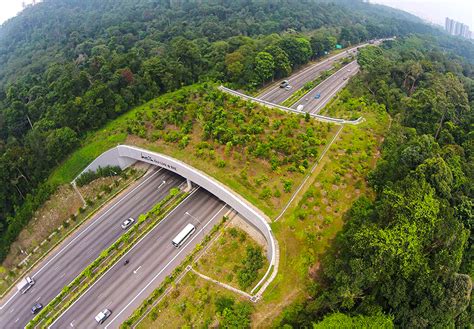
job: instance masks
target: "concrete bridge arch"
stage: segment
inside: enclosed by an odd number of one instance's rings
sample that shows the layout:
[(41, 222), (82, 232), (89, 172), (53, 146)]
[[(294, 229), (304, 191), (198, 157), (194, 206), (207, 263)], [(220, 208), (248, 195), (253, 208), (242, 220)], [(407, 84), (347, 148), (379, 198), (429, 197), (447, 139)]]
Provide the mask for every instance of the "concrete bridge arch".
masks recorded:
[(278, 268), (278, 246), (268, 222), (268, 218), (259, 210), (221, 183), (203, 172), (192, 167), (181, 161), (159, 153), (132, 146), (124, 145), (119, 145), (103, 153), (85, 168), (76, 178), (88, 171), (96, 171), (98, 167), (113, 166), (118, 166), (123, 169), (138, 161), (155, 165), (176, 173), (190, 181), (195, 183), (213, 194), (233, 208), (263, 235), (268, 245), (267, 252), (267, 258), (269, 261), (269, 267), (264, 276), (251, 292), (257, 300), (271, 281), (275, 278)]

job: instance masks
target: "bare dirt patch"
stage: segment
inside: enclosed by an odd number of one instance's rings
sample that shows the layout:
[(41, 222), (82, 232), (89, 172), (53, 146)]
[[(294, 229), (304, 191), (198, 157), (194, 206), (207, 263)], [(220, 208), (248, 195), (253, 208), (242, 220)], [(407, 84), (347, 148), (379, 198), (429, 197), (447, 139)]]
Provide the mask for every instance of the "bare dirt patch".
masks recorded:
[(9, 268), (17, 265), (25, 256), (21, 251), (30, 252), (45, 239), (72, 214), (77, 212), (79, 208), (83, 205), (79, 197), (69, 185), (65, 185), (60, 187), (56, 193), (36, 212), (34, 217), (31, 221), (31, 224), (21, 231), (17, 240), (12, 245), (9, 253), (1, 266)]

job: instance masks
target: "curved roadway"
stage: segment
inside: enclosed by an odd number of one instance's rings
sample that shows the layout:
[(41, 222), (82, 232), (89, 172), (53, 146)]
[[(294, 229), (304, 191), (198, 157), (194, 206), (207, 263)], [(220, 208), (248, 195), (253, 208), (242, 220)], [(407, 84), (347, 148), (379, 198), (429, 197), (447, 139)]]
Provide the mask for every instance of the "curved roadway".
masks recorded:
[(276, 84), (257, 96), (257, 98), (273, 103), (280, 104), (290, 97), (293, 93), (300, 89), (308, 82), (314, 80), (324, 72), (332, 68), (337, 60), (351, 56), (355, 56), (357, 53), (357, 48), (366, 46), (368, 44), (364, 44), (345, 50), (320, 62), (314, 64), (299, 72), (294, 73), (287, 79), (292, 88), (288, 90), (279, 87), (281, 80)]
[[(357, 61), (353, 61), (340, 69), (333, 74), (309, 92), (297, 102), (290, 107), (296, 109), (299, 105), (303, 105), (303, 111), (315, 114), (318, 114), (321, 109), (331, 100), (333, 96), (347, 84), (350, 78), (358, 72), (359, 68)], [(314, 98), (318, 93), (320, 98)]]

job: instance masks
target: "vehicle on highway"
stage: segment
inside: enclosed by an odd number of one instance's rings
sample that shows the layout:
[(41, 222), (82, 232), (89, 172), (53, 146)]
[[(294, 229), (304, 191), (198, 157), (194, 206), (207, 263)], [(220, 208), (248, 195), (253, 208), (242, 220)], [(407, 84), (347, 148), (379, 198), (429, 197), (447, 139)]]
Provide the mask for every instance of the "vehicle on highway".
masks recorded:
[(32, 314), (37, 314), (43, 307), (44, 306), (40, 303), (36, 303), (32, 306), (31, 310)]
[(135, 221), (134, 219), (130, 217), (131, 218), (129, 218), (123, 222), (121, 226), (123, 228), (121, 229), (126, 229), (131, 226), (134, 222)]
[(110, 310), (106, 308), (95, 316), (95, 320), (100, 324), (104, 323), (107, 318), (112, 314), (111, 310)]
[(124, 265), (126, 265), (130, 262), (129, 261), (128, 259), (124, 261)]
[(318, 92), (314, 97), (314, 99), (319, 99), (321, 96), (320, 92), (319, 94)]
[(287, 90), (289, 90), (293, 87), (291, 85), (287, 85), (284, 89)]
[(35, 283), (35, 281), (31, 278), (28, 276), (23, 279), (17, 284), (17, 288), (21, 293), (22, 294), (26, 293)]
[(297, 111), (301, 111), (299, 112), (303, 111), (304, 106), (305, 105), (301, 104), (297, 106)]
[(345, 76), (344, 75), (343, 80), (347, 80), (347, 76)]
[(195, 227), (191, 224), (187, 224), (185, 228), (172, 240), (172, 244), (176, 247), (178, 248), (179, 247), (194, 233), (195, 229)]
[(347, 69), (347, 72), (351, 72), (351, 70), (349, 69)]
[(280, 83), (280, 88), (284, 88), (288, 86), (289, 85), (289, 81), (287, 80), (285, 80)]

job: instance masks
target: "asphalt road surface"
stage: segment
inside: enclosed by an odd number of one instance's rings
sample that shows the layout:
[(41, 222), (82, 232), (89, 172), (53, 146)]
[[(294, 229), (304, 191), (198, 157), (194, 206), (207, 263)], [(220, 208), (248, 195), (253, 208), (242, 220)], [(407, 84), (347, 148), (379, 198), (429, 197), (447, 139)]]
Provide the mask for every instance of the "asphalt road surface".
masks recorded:
[[(350, 78), (358, 72), (359, 68), (357, 61), (353, 61), (340, 69), (333, 74), (300, 99), (300, 100), (291, 106), (292, 108), (296, 109), (300, 105), (304, 106), (302, 110), (308, 112), (316, 114), (331, 100), (333, 96), (347, 84)], [(319, 99), (315, 96), (319, 94)]]
[(130, 217), (136, 218), (141, 214), (146, 212), (167, 195), (170, 189), (177, 186), (183, 182), (184, 178), (163, 169), (155, 170), (149, 172), (124, 192), (111, 203), (96, 214), (89, 222), (74, 233), (54, 252), (38, 265), (32, 274), (28, 274), (37, 282), (24, 294), (20, 294), (14, 286), (13, 292), (5, 298), (0, 311), (0, 328), (22, 328), (34, 317), (30, 310), (35, 301), (46, 305), (89, 264), (98, 257), (100, 253), (125, 232), (120, 226), (124, 220)]
[(351, 55), (356, 55), (357, 51), (357, 47), (362, 47), (368, 44), (364, 44), (356, 47), (350, 48), (336, 55), (330, 57), (318, 63), (312, 65), (303, 70), (292, 75), (287, 79), (292, 89), (288, 90), (279, 87), (281, 80), (272, 87), (266, 90), (256, 98), (277, 104), (280, 104), (291, 96), (295, 92), (303, 87), (305, 83), (315, 80), (319, 76), (325, 71), (331, 69), (336, 61)]
[[(127, 254), (93, 285), (53, 324), (50, 328), (92, 328), (96, 327), (109, 328), (118, 328), (141, 304), (180, 263), (184, 260), (186, 256), (221, 219), (231, 209), (213, 195), (199, 187), (133, 247)], [(193, 224), (197, 229), (179, 249), (171, 244), (172, 239), (189, 223)], [(95, 320), (95, 316), (106, 307), (113, 312), (110, 317), (100, 326)], [(129, 260), (128, 265), (123, 264), (125, 259)]]

